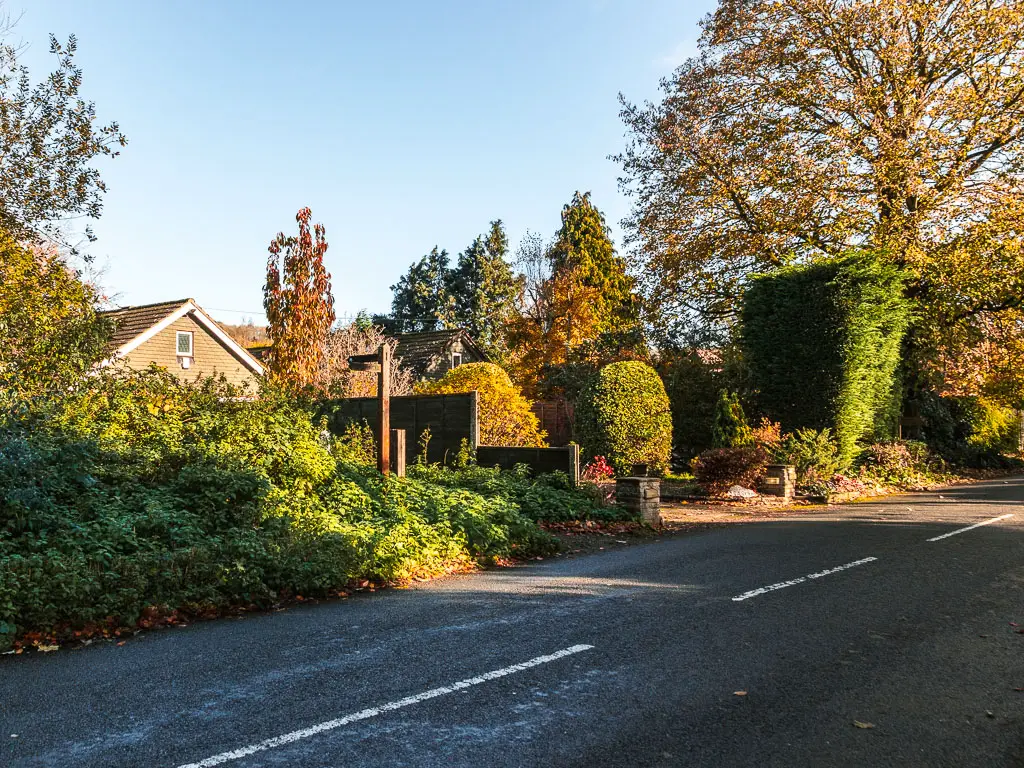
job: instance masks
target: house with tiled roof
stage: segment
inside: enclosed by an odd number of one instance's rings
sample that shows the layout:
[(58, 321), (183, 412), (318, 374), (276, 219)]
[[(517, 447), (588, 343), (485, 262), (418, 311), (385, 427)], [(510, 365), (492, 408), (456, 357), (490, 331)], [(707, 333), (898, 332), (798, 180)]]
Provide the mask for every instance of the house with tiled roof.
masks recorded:
[(192, 298), (175, 301), (121, 308), (101, 313), (112, 322), (112, 334), (109, 345), (109, 355), (99, 365), (103, 367), (119, 363), (134, 369), (144, 369), (155, 363), (184, 381), (191, 381), (208, 376), (223, 376), (231, 383), (237, 385), (254, 384), (264, 373), (264, 367), (255, 357), (238, 344)]
[(394, 355), (402, 368), (412, 370), (415, 379), (437, 379), (442, 377), (447, 371), (466, 363), (490, 361), (487, 355), (465, 329), (449, 329), (447, 330), (400, 334), (395, 337), (397, 344)]

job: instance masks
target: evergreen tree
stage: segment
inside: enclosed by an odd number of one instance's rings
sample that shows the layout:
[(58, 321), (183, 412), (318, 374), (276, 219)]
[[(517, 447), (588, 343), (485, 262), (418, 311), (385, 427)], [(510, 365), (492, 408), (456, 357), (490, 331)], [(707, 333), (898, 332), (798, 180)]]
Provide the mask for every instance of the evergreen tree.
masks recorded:
[(750, 444), (752, 440), (752, 432), (748, 424), (737, 393), (730, 394), (728, 390), (722, 389), (719, 395), (719, 399), (716, 405), (712, 430), (712, 436), (713, 446), (717, 448), (734, 448)]
[(533, 236), (524, 241), (518, 262), (526, 273), (521, 314), (510, 322), (506, 331), (512, 351), (510, 365), (514, 378), (532, 396), (566, 396), (572, 398), (602, 365), (628, 359), (644, 359), (648, 353), (638, 317), (638, 303), (633, 292), (633, 281), (626, 273), (626, 262), (616, 254), (605, 219), (591, 201), (589, 193), (576, 193), (562, 211), (562, 225), (550, 246)]
[(508, 240), (501, 220), (492, 222), (488, 233), (477, 237), (459, 256), (457, 266), (448, 273), (449, 291), (454, 303), (455, 323), (469, 332), (493, 358), (501, 359), (506, 355), (503, 328), (516, 313), (516, 305), (522, 285), (521, 279), (516, 276), (507, 260)]
[(456, 326), (455, 302), (450, 292), (451, 279), (448, 252), (435, 246), (431, 252), (412, 265), (393, 287), (392, 321), (387, 324), (390, 330), (400, 333), (430, 331)]
[(594, 289), (598, 297), (596, 312), (598, 319), (597, 333), (629, 331), (638, 323), (638, 306), (633, 292), (634, 282), (626, 273), (626, 262), (616, 254), (604, 216), (591, 201), (589, 192), (581, 194), (577, 191), (562, 212), (562, 226), (549, 253), (553, 274), (571, 273), (575, 282), (584, 287)]

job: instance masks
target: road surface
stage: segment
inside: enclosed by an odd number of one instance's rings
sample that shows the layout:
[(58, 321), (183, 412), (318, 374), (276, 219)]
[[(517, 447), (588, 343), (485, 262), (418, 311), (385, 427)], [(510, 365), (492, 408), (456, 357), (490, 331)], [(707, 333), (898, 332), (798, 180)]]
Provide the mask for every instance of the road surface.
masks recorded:
[(1024, 766), (1024, 633), (1024, 549), (1024, 478), (846, 506), (810, 517), (738, 525), (592, 555), (445, 579), (418, 587), (141, 635), (122, 646), (100, 644), (76, 650), (0, 658), (0, 766), (291, 767), (390, 766)]

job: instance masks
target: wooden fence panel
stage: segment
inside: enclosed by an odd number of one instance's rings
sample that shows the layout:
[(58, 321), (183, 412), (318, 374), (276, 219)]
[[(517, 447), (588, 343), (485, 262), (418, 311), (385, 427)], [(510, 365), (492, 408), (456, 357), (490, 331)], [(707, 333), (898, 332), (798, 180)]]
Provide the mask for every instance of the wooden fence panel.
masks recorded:
[[(430, 430), (427, 458), (429, 462), (449, 463), (455, 458), (464, 440), (468, 441), (471, 450), (476, 450), (479, 440), (478, 413), (478, 392), (456, 394), (399, 396), (391, 398), (391, 428), (406, 430), (406, 459), (409, 464), (414, 463), (419, 453), (422, 434), (426, 428)], [(379, 439), (377, 419), (377, 398), (348, 398), (326, 401), (321, 404), (321, 414), (327, 417), (328, 429), (335, 434), (341, 434), (348, 424), (364, 421), (373, 429), (375, 439)]]
[(547, 442), (553, 446), (567, 446), (573, 438), (574, 408), (572, 403), (563, 398), (549, 401), (535, 401), (531, 408), (540, 423), (540, 428), (547, 432)]

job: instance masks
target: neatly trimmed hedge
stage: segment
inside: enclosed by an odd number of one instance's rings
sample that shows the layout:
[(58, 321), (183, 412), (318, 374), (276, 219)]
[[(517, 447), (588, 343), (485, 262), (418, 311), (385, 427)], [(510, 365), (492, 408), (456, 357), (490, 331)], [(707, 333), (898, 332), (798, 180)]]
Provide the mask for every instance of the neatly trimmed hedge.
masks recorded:
[(841, 465), (848, 466), (858, 453), (858, 445), (895, 436), (901, 405), (901, 387), (897, 377), (902, 341), (911, 319), (910, 303), (905, 299), (902, 274), (864, 253), (826, 262), (788, 267), (754, 279), (747, 290), (742, 307), (742, 347), (761, 413), (791, 432), (800, 428), (831, 429), (836, 439)]
[(576, 409), (576, 429), (585, 457), (605, 456), (619, 474), (627, 474), (634, 463), (646, 463), (656, 473), (667, 469), (672, 447), (672, 422), (668, 397), (661, 379), (653, 368), (639, 361), (623, 361), (604, 366), (582, 393)]

